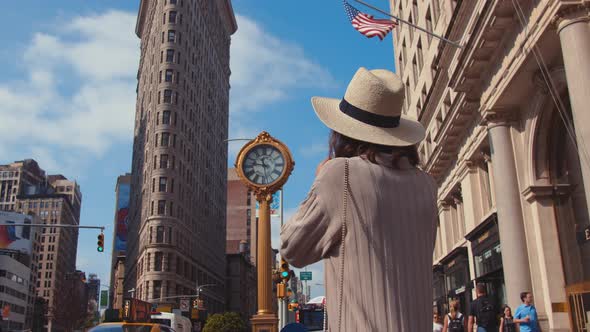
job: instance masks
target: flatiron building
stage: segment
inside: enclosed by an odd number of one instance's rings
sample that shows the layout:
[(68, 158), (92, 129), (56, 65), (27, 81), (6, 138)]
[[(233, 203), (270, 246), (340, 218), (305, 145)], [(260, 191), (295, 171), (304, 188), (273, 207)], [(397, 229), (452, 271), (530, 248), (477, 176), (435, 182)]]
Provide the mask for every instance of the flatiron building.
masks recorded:
[(203, 289), (204, 302), (209, 313), (223, 311), (225, 304), (225, 281), (227, 146), (228, 125), (230, 40), (237, 27), (230, 0), (141, 0), (135, 33), (141, 38), (141, 57), (139, 63), (133, 153), (127, 252), (124, 286), (126, 294), (146, 301), (174, 304), (178, 301), (169, 297), (196, 293), (198, 286), (211, 285)]

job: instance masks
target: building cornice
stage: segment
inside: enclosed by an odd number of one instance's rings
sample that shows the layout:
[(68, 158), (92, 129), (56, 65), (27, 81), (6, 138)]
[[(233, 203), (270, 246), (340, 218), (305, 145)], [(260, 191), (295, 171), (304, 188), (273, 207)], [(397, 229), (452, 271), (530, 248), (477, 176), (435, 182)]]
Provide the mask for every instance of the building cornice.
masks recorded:
[(553, 20), (560, 7), (560, 1), (542, 1), (532, 11), (525, 30), (519, 27), (520, 31), (514, 40), (514, 44), (503, 58), (497, 71), (491, 78), (488, 87), (482, 92), (481, 99), (482, 109), (494, 108), (510, 84), (519, 72), (524, 62), (530, 57), (531, 53)]
[(469, 134), (469, 130), (475, 116), (478, 105), (477, 101), (468, 100), (463, 95), (454, 105), (445, 119), (442, 127), (437, 134), (434, 140), (436, 146), (433, 152), (425, 166), (425, 170), (432, 174), (439, 183), (442, 179), (443, 172), (454, 158), (455, 160), (461, 144), (464, 141), (465, 135)]
[(494, 65), (500, 57), (499, 54), (504, 51), (501, 46), (508, 35), (506, 31), (513, 28), (514, 18), (514, 10), (511, 6), (511, 1), (486, 1), (479, 15), (473, 15), (479, 18), (473, 25), (471, 29), (472, 33), (468, 35), (468, 39), (461, 57), (456, 64), (456, 69), (451, 77), (449, 85), (457, 92), (473, 93), (479, 96), (481, 82), (495, 66)]
[(230, 35), (234, 34), (238, 28), (236, 19), (231, 0), (216, 0), (220, 14), (221, 15), (225, 15), (226, 23), (227, 23), (228, 33)]
[(138, 15), (137, 16), (135, 32), (138, 37), (141, 38), (142, 31), (145, 21), (147, 14), (147, 10), (148, 6), (147, 2), (150, 0), (140, 0), (139, 9)]

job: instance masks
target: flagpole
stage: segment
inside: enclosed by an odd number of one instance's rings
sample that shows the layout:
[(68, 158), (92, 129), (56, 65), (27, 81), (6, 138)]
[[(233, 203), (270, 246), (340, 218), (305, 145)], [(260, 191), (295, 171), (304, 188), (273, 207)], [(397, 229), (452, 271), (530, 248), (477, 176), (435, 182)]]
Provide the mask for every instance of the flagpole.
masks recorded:
[(463, 47), (458, 43), (438, 35), (432, 32), (422, 28), (410, 22), (404, 20), (378, 8), (364, 2), (360, 0), (354, 0), (357, 2), (363, 4), (363, 5), (381, 13), (388, 16), (393, 18), (400, 22), (404, 23), (412, 27), (430, 35), (438, 39), (448, 43), (456, 47), (461, 48)]

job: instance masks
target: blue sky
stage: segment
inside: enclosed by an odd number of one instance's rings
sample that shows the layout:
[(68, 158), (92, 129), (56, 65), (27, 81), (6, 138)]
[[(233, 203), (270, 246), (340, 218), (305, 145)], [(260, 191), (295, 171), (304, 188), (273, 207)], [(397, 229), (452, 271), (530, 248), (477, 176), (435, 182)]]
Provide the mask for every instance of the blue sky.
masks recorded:
[[(139, 54), (139, 39), (134, 35), (135, 22), (139, 0), (21, 0), (2, 3), (3, 18), (0, 22), (0, 40), (4, 41), (0, 54), (3, 74), (0, 78), (0, 153), (0, 164), (33, 157), (48, 173), (60, 173), (79, 182), (83, 195), (81, 225), (106, 225), (106, 253), (96, 253), (96, 231), (82, 230), (79, 237), (77, 267), (87, 273), (97, 273), (104, 283), (108, 283), (115, 200), (114, 189), (117, 176), (130, 171), (136, 76)], [(289, 145), (297, 165), (285, 188), (285, 217), (290, 216), (305, 197), (312, 182), (317, 164), (326, 157), (328, 131), (317, 119), (310, 105), (310, 98), (315, 95), (341, 98), (348, 82), (358, 67), (394, 69), (393, 47), (391, 35), (381, 42), (376, 38), (368, 39), (353, 29), (347, 19), (340, 0), (310, 0), (288, 1), (256, 0), (232, 0), (238, 23), (238, 32), (233, 36), (231, 53), (230, 138), (254, 137), (263, 129)], [(309, 267), (314, 273), (314, 283), (323, 283), (323, 270), (320, 263)], [(243, 142), (230, 143), (230, 165), (234, 164), (235, 154)], [(322, 285), (312, 287), (312, 296), (323, 295)], [(388, 10), (388, 1), (374, 0), (373, 4)], [(273, 242), (278, 238), (278, 221), (273, 221)]]

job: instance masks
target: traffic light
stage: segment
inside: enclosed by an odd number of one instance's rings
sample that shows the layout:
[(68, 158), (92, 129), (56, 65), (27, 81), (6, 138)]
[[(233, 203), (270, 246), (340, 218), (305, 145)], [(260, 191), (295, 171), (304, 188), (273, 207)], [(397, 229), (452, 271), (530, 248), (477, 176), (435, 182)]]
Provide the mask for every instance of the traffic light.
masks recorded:
[(296, 302), (292, 302), (288, 304), (288, 310), (291, 311), (298, 311), (299, 307), (299, 304)]
[(101, 232), (98, 236), (97, 247), (97, 251), (100, 252), (104, 252), (104, 234), (102, 233)]
[(278, 270), (274, 270), (273, 268), (271, 277), (272, 277), (273, 284), (277, 284), (282, 282), (282, 280), (280, 272)]
[(278, 299), (284, 298), (286, 294), (285, 289), (285, 284), (283, 283), (279, 283), (278, 285), (277, 283), (277, 288), (276, 295)]
[(283, 259), (281, 257), (280, 268), (280, 277), (285, 283), (288, 282), (291, 276), (291, 272), (289, 268), (289, 264)]
[(194, 309), (198, 309), (198, 299), (195, 298), (192, 302), (193, 302), (192, 305), (192, 306)]

